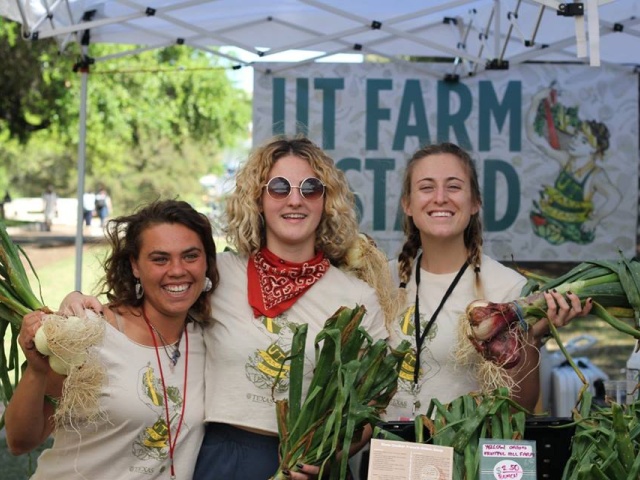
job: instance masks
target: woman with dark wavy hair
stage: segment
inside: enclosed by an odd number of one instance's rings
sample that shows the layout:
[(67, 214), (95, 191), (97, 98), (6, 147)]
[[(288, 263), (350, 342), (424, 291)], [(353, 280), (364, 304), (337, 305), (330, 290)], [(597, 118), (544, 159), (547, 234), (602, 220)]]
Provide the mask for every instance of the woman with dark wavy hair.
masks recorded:
[(218, 283), (215, 247), (208, 218), (183, 201), (166, 200), (150, 203), (132, 214), (109, 220), (106, 231), (111, 250), (104, 263), (105, 273), (101, 289), (109, 303), (101, 308), (105, 322), (103, 339), (96, 347), (98, 362), (104, 368), (105, 382), (99, 382), (99, 419), (85, 424), (73, 416), (61, 425), (55, 422), (56, 405), (47, 398), (60, 399), (64, 387), (82, 389), (87, 385), (78, 382), (68, 385), (72, 378), (59, 375), (51, 369), (48, 359), (35, 349), (35, 334), (41, 324), (42, 312), (33, 312), (24, 317), (18, 341), (27, 358), (27, 367), (6, 411), (7, 442), (11, 453), (18, 454), (28, 452), (54, 434), (53, 446), (41, 454), (33, 479), (76, 479), (99, 478), (153, 479), (178, 478), (185, 480), (192, 478), (198, 449), (203, 438), (204, 396), (203, 374), (205, 361), (204, 329), (211, 317), (211, 297)]

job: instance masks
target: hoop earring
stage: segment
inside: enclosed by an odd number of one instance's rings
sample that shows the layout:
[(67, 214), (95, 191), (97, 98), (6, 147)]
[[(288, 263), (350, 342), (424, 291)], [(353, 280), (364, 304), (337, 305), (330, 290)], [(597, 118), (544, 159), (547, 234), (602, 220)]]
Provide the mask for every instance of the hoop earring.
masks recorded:
[(135, 293), (136, 299), (141, 300), (144, 295), (144, 289), (139, 279), (136, 278), (135, 282)]
[(259, 213), (260, 225), (261, 228), (264, 229), (266, 225), (266, 223), (264, 217), (262, 213)]
[(204, 282), (204, 284), (202, 290), (203, 292), (207, 292), (211, 290), (213, 286), (212, 283), (212, 281), (207, 277), (205, 277)]

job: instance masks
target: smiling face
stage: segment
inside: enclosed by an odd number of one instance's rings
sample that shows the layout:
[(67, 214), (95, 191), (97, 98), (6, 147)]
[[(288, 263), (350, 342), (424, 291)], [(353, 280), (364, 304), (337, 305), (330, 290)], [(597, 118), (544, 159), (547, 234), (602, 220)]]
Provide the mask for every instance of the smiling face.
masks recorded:
[(131, 263), (134, 276), (139, 279), (144, 289), (144, 302), (148, 315), (157, 319), (158, 315), (173, 318), (184, 319), (188, 311), (202, 292), (207, 266), (205, 249), (197, 233), (181, 224), (164, 223), (151, 226), (141, 233), (141, 247), (138, 259), (132, 259)]
[[(266, 226), (266, 245), (269, 250), (281, 258), (294, 262), (303, 262), (313, 257), (315, 252), (316, 231), (321, 220), (324, 206), (324, 197), (310, 200), (303, 197), (299, 188), (293, 188), (289, 196), (284, 199), (272, 199), (264, 187), (261, 198), (261, 206)], [(288, 179), (292, 186), (298, 187), (304, 179), (316, 176), (308, 161), (292, 155), (287, 155), (277, 160), (269, 172), (265, 184), (272, 178), (280, 176)]]
[(410, 194), (402, 200), (403, 208), (406, 215), (412, 217), (414, 223), (420, 232), (423, 243), (446, 240), (457, 244), (464, 245), (464, 232), (472, 215), (478, 213), (481, 204), (474, 199), (469, 174), (462, 161), (456, 156), (450, 153), (434, 153), (417, 160), (412, 169), (410, 183)]

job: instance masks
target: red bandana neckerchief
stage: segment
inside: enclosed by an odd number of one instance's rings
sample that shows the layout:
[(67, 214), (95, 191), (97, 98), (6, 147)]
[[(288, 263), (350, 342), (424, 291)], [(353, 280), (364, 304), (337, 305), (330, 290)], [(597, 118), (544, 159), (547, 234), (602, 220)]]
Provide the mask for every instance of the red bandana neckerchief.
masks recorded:
[(255, 255), (250, 257), (247, 270), (248, 274), (248, 299), (254, 313), (255, 317), (264, 316), (272, 318), (282, 313), (292, 306), (298, 298), (326, 273), (330, 266), (330, 262), (325, 258), (322, 252), (318, 253), (315, 257), (303, 263), (293, 263), (281, 259), (267, 249), (263, 248)]

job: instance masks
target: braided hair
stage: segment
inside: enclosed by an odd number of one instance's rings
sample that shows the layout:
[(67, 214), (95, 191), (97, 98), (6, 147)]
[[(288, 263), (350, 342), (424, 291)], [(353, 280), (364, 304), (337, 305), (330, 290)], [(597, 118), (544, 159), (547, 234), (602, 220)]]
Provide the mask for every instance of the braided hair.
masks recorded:
[[(482, 201), (476, 167), (469, 154), (458, 146), (452, 143), (443, 143), (424, 146), (415, 152), (408, 162), (405, 171), (402, 186), (401, 198), (403, 202), (408, 202), (411, 194), (412, 174), (417, 163), (428, 156), (439, 154), (451, 154), (459, 160), (467, 172), (470, 182), (472, 198), (478, 205), (482, 205)], [(420, 232), (413, 221), (412, 217), (405, 215), (403, 222), (403, 228), (406, 239), (398, 257), (398, 263), (400, 286), (404, 288), (411, 278), (412, 265), (421, 247)], [(479, 292), (481, 287), (479, 278), (482, 249), (482, 225), (479, 211), (471, 216), (469, 223), (464, 231), (464, 243), (468, 253), (467, 261), (474, 269), (476, 276), (476, 288)]]

